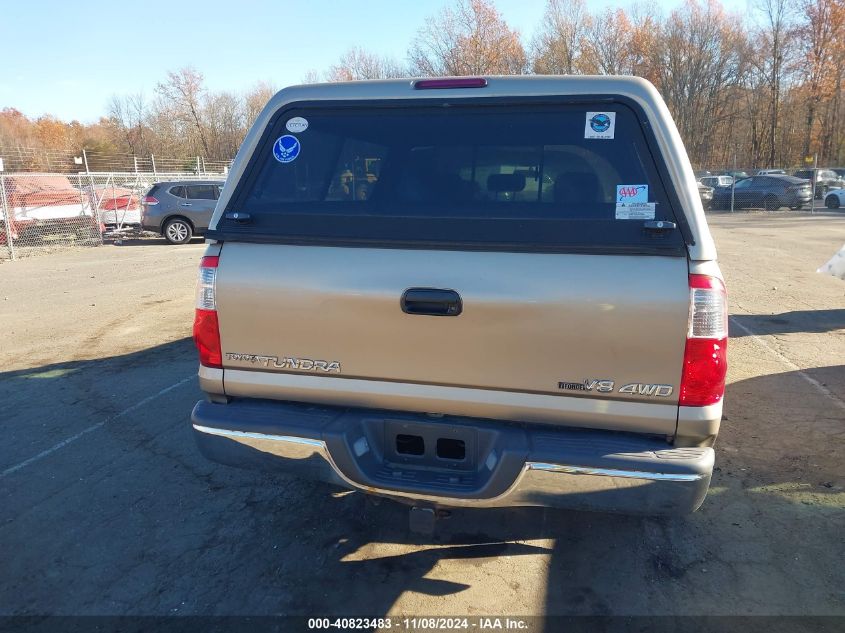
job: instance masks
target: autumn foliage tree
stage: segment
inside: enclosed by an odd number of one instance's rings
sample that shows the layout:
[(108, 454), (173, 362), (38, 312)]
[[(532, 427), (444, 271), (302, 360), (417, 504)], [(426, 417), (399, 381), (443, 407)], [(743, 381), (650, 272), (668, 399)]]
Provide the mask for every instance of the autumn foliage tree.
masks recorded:
[[(798, 167), (807, 156), (817, 157), (819, 165), (845, 165), (845, 100), (842, 93), (845, 70), (845, 0), (753, 0), (746, 15), (728, 14), (717, 0), (690, 0), (664, 15), (652, 3), (612, 9), (591, 9), (585, 0), (547, 0), (541, 21), (526, 40), (508, 24), (492, 0), (457, 0), (426, 19), (409, 44), (406, 61), (357, 46), (350, 47), (328, 69), (309, 71), (304, 81), (342, 81), (424, 76), (520, 74), (613, 74), (642, 76), (652, 82), (662, 94), (676, 122), (694, 164), (700, 167)], [(226, 161), (233, 156), (248, 129), (277, 88), (270, 83), (259, 83), (245, 93), (207, 90), (202, 74), (190, 67), (169, 72), (148, 100), (142, 93), (115, 96), (107, 106), (107, 116), (95, 123), (63, 122), (47, 115), (32, 119), (11, 108), (0, 111), (0, 154), (30, 168), (49, 169), (86, 149), (90, 155), (112, 152), (133, 155), (182, 156)]]
[(574, 74), (592, 70), (593, 60), (586, 59), (588, 33), (596, 23), (587, 10), (583, 0), (548, 0), (542, 21), (532, 46), (533, 59), (532, 70), (538, 74)]
[[(823, 161), (828, 160), (833, 153), (837, 159), (841, 158), (841, 140), (834, 144), (831, 137), (839, 126), (841, 103), (842, 75), (845, 70), (845, 0), (803, 0), (802, 5), (805, 21), (800, 31), (802, 46), (801, 68), (805, 74), (806, 81), (802, 88), (806, 103), (806, 114), (804, 122), (803, 153), (809, 157), (814, 146), (819, 149)], [(821, 126), (817, 126), (821, 119), (825, 120)], [(833, 144), (839, 145), (834, 151)]]
[(412, 74), (422, 76), (522, 74), (527, 68), (527, 57), (518, 32), (510, 28), (492, 3), (487, 0), (459, 0), (455, 5), (449, 6), (427, 20), (412, 42), (408, 53)]

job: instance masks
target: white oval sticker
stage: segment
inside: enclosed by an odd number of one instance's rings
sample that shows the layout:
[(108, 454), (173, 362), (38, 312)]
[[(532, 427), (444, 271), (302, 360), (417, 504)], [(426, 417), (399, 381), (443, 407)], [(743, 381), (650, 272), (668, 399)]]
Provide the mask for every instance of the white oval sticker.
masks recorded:
[(294, 117), (287, 121), (286, 125), (286, 129), (291, 132), (295, 133), (299, 133), (305, 131), (308, 127), (308, 122), (305, 118), (301, 117)]

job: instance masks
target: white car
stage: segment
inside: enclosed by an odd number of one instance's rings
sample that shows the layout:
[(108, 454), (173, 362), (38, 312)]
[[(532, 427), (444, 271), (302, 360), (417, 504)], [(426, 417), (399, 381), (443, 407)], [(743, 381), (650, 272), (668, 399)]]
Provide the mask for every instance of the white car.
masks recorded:
[(786, 174), (785, 170), (781, 169), (761, 169), (756, 172), (756, 175), (784, 175)]
[(834, 189), (829, 191), (825, 198), (825, 204), (828, 209), (838, 209), (845, 206), (845, 189), (840, 188), (838, 189)]
[(728, 175), (721, 175), (717, 176), (706, 176), (698, 179), (699, 183), (713, 188), (722, 187), (730, 187), (733, 182), (733, 177)]

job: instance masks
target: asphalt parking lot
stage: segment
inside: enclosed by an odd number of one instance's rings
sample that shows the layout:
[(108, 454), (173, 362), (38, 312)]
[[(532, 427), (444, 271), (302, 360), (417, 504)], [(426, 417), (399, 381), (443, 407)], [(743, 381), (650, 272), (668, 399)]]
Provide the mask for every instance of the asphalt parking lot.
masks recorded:
[(214, 465), (199, 457), (189, 433), (189, 412), (200, 395), (195, 378), (196, 360), (190, 337), (195, 269), (203, 244), (171, 247), (158, 240), (141, 240), (0, 264), (0, 430), (0, 614), (382, 615), (397, 614), (845, 615), (845, 282), (815, 272), (845, 241), (845, 214), (775, 213), (712, 214), (711, 220), (729, 290), (731, 309), (730, 369), (725, 412), (711, 492), (699, 513), (674, 520), (529, 509), (455, 512), (432, 538), (408, 533), (406, 508), (386, 501), (376, 505), (356, 493), (341, 493), (331, 487)]

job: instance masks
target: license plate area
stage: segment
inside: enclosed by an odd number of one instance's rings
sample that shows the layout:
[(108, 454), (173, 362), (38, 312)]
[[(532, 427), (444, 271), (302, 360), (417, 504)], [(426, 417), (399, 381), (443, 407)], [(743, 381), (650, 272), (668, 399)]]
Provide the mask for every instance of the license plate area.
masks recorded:
[(385, 461), (392, 464), (425, 468), (440, 468), (446, 470), (459, 470), (472, 471), (477, 469), (477, 449), (478, 443), (476, 429), (469, 427), (448, 425), (439, 421), (429, 424), (396, 420), (387, 420), (384, 425), (383, 445)]

